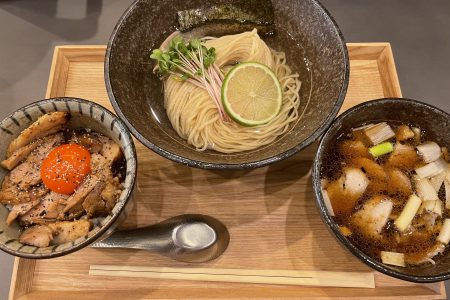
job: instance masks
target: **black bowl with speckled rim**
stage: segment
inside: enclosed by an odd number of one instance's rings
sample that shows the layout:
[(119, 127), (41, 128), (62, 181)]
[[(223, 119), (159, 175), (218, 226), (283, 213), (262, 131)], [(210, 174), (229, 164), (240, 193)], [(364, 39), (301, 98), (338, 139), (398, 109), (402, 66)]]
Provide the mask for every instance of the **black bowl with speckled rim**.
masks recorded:
[(288, 64), (300, 75), (302, 83), (300, 112), (302, 116), (299, 122), (291, 126), (290, 130), (271, 144), (254, 150), (231, 154), (223, 154), (210, 150), (199, 152), (179, 137), (172, 127), (163, 106), (162, 82), (152, 73), (153, 63), (149, 57), (152, 49), (157, 48), (170, 33), (176, 30), (177, 23), (176, 16), (177, 11), (201, 7), (208, 5), (228, 3), (224, 0), (205, 1), (195, 0), (177, 1), (138, 0), (131, 5), (118, 22), (109, 41), (105, 61), (105, 80), (109, 98), (119, 117), (125, 122), (137, 139), (157, 153), (169, 159), (189, 166), (210, 169), (240, 169), (260, 167), (289, 157), (309, 145), (321, 135), (331, 123), (342, 105), (347, 90), (349, 79), (349, 64), (347, 48), (342, 35), (336, 23), (322, 5), (317, 0), (272, 0), (275, 16), (275, 35), (262, 37), (270, 47), (286, 52)]
[(401, 98), (386, 98), (365, 102), (346, 111), (337, 118), (332, 124), (321, 140), (314, 162), (312, 176), (314, 190), (316, 197), (316, 203), (322, 218), (330, 231), (342, 245), (363, 262), (374, 269), (385, 274), (401, 279), (414, 282), (435, 282), (450, 279), (450, 253), (447, 249), (442, 256), (436, 258), (436, 265), (428, 264), (419, 266), (397, 267), (384, 264), (368, 256), (345, 237), (342, 233), (325, 206), (321, 189), (321, 179), (325, 160), (331, 151), (336, 151), (332, 147), (339, 136), (343, 133), (362, 124), (380, 121), (396, 121), (405, 122), (425, 130), (430, 139), (436, 141), (440, 146), (450, 147), (450, 115), (440, 109), (416, 100)]

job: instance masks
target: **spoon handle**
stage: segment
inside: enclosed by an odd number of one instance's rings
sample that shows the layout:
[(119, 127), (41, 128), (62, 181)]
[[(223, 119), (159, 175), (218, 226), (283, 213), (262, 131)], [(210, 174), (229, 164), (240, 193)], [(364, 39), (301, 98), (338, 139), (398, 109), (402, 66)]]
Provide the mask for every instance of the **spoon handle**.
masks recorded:
[(229, 241), (229, 234), (225, 226), (217, 220), (209, 216), (191, 214), (174, 217), (157, 224), (141, 228), (117, 231), (107, 238), (91, 245), (91, 247), (98, 248), (125, 248), (146, 250), (160, 253), (177, 260), (189, 262), (204, 262), (218, 257), (227, 248)]
[(151, 226), (141, 228), (126, 230), (121, 230), (113, 232), (109, 237), (90, 246), (96, 248), (124, 248), (148, 250), (158, 252), (169, 251), (173, 244), (172, 234), (174, 229), (175, 229), (174, 224), (163, 224), (159, 223)]

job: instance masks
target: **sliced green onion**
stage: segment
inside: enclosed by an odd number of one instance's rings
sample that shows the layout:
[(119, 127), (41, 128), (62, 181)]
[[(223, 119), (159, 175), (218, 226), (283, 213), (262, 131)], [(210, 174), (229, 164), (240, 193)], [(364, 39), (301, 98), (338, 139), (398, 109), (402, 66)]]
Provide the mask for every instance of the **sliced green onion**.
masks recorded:
[(373, 157), (378, 157), (385, 154), (392, 152), (393, 152), (394, 148), (393, 144), (389, 142), (385, 142), (369, 148), (369, 153), (372, 154)]

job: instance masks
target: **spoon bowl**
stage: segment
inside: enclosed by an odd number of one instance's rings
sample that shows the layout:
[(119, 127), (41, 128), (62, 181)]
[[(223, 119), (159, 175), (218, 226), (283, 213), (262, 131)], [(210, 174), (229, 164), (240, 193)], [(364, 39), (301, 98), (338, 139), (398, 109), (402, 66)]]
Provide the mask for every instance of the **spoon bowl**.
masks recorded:
[(196, 214), (186, 214), (171, 218), (151, 226), (128, 230), (123, 230), (117, 231), (107, 238), (91, 245), (94, 248), (124, 248), (144, 250), (156, 252), (179, 261), (196, 263), (210, 261), (220, 256), (228, 247), (230, 236), (228, 231), (224, 224), (211, 216)]

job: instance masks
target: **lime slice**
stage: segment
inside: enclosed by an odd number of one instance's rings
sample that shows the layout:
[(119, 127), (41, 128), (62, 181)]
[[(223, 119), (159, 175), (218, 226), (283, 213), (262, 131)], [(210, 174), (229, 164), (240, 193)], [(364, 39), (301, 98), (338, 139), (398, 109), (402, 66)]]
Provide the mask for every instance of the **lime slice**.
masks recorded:
[(222, 102), (225, 110), (230, 117), (235, 121), (246, 126), (254, 126), (264, 124), (270, 121), (279, 113), (282, 103), (282, 91), (281, 86), (276, 76), (271, 69), (262, 64), (251, 62), (245, 62), (237, 65), (229, 71), (224, 80), (222, 87)]

